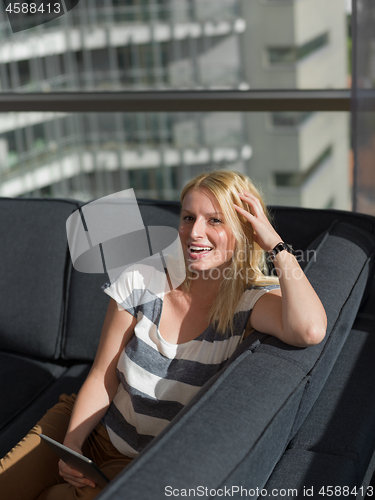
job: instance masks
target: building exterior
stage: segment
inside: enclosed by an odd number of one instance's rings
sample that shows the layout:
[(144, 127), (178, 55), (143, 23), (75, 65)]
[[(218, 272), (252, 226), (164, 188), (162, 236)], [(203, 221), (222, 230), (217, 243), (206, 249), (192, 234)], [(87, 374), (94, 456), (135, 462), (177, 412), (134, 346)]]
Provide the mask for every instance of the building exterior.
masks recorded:
[[(11, 33), (5, 12), (1, 12), (0, 77), (1, 91), (36, 92), (201, 89), (339, 88), (346, 87), (346, 37), (345, 6), (342, 0), (305, 0), (97, 0), (80, 0), (79, 4), (67, 14), (53, 21), (19, 33)], [(262, 184), (268, 203), (320, 207), (348, 208), (349, 200), (347, 114), (299, 113), (0, 113), (0, 196), (65, 196), (87, 200), (132, 187), (138, 197), (176, 199), (186, 181), (200, 171), (225, 165), (248, 174)]]
[[(248, 24), (243, 36), (246, 79), (252, 89), (338, 89), (347, 87), (346, 31), (345, 6), (341, 0), (299, 0), (265, 0), (243, 2), (243, 16)], [(248, 132), (253, 153), (250, 163), (250, 172), (261, 184), (270, 204), (301, 206), (317, 208), (326, 207), (348, 209), (350, 204), (349, 175), (349, 118), (345, 113), (327, 113), (286, 112), (278, 113), (246, 114)]]

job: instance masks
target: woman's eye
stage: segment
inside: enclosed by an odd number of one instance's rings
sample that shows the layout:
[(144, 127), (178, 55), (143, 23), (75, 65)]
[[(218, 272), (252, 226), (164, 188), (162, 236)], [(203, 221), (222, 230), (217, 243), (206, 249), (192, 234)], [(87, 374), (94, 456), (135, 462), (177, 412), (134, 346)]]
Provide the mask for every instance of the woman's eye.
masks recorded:
[[(215, 218), (212, 218), (208, 221), (212, 224), (220, 224), (223, 222), (219, 219)], [(194, 220), (194, 217), (192, 216), (183, 216), (182, 219), (184, 221), (189, 222)]]

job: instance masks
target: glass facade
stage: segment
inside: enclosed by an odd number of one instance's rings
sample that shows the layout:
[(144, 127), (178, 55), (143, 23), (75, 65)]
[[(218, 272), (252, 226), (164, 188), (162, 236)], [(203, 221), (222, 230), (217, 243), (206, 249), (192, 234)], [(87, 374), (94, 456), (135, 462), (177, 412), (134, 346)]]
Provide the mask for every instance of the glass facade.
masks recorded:
[(9, 121), (0, 132), (0, 152), (3, 156), (1, 176), (0, 196), (48, 196), (77, 198), (85, 201), (132, 187), (138, 197), (157, 199), (177, 199), (185, 183), (203, 170), (230, 168), (245, 173), (261, 186), (268, 203), (275, 205), (291, 205), (321, 208), (329, 206), (339, 209), (350, 209), (351, 197), (349, 134), (349, 114), (329, 112), (281, 114), (275, 127), (272, 113), (14, 113), (8, 114)]

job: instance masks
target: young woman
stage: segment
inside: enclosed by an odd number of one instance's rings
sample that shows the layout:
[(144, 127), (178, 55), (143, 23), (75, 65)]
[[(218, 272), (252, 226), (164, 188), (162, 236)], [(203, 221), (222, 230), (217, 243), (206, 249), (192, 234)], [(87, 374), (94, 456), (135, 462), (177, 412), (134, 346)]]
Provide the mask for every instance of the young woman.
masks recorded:
[[(100, 492), (100, 488), (56, 457), (38, 437), (41, 432), (92, 458), (110, 479), (116, 476), (175, 416), (209, 378), (219, 371), (251, 329), (270, 334), (291, 345), (302, 347), (319, 343), (324, 337), (326, 329), (326, 315), (322, 305), (295, 258), (271, 224), (262, 197), (248, 177), (232, 171), (215, 171), (208, 174), (201, 174), (187, 184), (181, 194), (182, 209), (179, 232), (186, 268), (186, 281), (168, 293), (154, 294), (134, 265), (133, 272), (127, 270), (111, 285), (103, 290), (111, 296), (96, 357), (91, 370), (77, 396), (62, 396), (59, 403), (48, 412), (34, 428), (0, 463), (0, 489), (3, 500), (24, 499), (54, 500), (61, 499), (92, 499)], [(264, 274), (266, 252), (270, 252), (278, 277)]]

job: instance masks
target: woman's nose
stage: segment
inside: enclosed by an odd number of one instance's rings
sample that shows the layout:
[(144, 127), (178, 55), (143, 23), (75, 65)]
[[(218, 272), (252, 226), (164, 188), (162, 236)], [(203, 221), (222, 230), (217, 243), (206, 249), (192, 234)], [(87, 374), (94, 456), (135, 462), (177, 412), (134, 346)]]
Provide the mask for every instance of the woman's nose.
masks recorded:
[(200, 220), (201, 219), (196, 219), (194, 223), (191, 228), (191, 235), (192, 237), (196, 237), (203, 236), (204, 230), (204, 221)]

